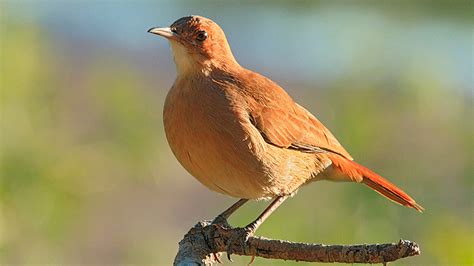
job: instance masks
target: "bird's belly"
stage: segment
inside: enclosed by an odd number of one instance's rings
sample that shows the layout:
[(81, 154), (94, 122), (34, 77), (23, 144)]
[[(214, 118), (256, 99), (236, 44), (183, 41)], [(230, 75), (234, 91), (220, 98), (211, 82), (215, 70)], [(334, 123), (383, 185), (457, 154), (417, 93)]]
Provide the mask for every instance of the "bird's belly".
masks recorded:
[(196, 131), (187, 131), (191, 134), (184, 134), (181, 127), (180, 132), (169, 129), (167, 134), (170, 146), (178, 160), (186, 170), (207, 187), (212, 190), (235, 197), (244, 198), (260, 198), (268, 196), (265, 190), (265, 181), (266, 177), (263, 170), (259, 169), (257, 157), (252, 159), (251, 152), (237, 149), (226, 144), (226, 140), (227, 136), (212, 132), (207, 129)]
[(218, 116), (220, 109), (213, 112), (216, 117), (199, 107), (181, 106), (174, 105), (165, 110), (164, 123), (166, 135), (170, 146), (175, 156), (185, 169), (199, 181), (211, 190), (235, 197), (252, 199), (263, 198), (269, 198), (273, 196), (269, 190), (271, 186), (268, 174), (250, 138), (238, 122), (230, 121), (224, 116)]

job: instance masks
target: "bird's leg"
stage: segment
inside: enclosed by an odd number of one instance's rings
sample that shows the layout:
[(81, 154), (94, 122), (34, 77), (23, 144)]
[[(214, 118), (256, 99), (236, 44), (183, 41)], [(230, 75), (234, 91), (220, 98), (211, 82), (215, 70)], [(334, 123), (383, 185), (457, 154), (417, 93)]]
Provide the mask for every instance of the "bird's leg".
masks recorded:
[(241, 199), (235, 203), (223, 212), (216, 217), (213, 221), (214, 224), (219, 224), (226, 223), (228, 218), (238, 209), (245, 204), (248, 200), (249, 199)]
[(261, 224), (286, 200), (290, 195), (284, 195), (282, 196), (278, 196), (260, 215), (257, 219), (243, 228), (237, 228), (240, 232), (236, 234), (233, 238), (229, 240), (227, 250), (227, 256), (229, 260), (231, 260), (230, 256), (233, 250), (235, 240), (240, 239), (238, 240), (242, 240), (241, 247), (245, 247), (245, 243), (249, 237), (253, 235)]
[(285, 195), (283, 196), (279, 196), (262, 212), (258, 218), (251, 223), (244, 228), (252, 234), (249, 236), (253, 235), (260, 225), (280, 206), (289, 196), (290, 195)]

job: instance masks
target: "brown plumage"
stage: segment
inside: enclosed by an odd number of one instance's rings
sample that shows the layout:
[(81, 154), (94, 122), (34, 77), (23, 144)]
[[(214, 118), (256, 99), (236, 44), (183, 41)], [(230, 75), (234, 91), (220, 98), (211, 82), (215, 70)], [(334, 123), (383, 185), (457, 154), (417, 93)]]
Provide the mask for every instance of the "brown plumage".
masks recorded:
[(168, 28), (152, 28), (150, 32), (166, 37), (170, 42), (177, 68), (178, 76), (166, 99), (164, 109), (164, 123), (166, 135), (171, 148), (179, 162), (199, 181), (212, 190), (235, 197), (246, 199), (268, 199), (292, 194), (301, 186), (311, 181), (325, 180), (362, 182), (386, 197), (400, 204), (422, 211), (422, 207), (403, 191), (370, 170), (352, 161), (352, 157), (341, 145), (328, 129), (309, 112), (297, 103), (279, 86), (268, 78), (240, 66), (233, 56), (222, 29), (211, 20), (198, 16), (180, 18)]

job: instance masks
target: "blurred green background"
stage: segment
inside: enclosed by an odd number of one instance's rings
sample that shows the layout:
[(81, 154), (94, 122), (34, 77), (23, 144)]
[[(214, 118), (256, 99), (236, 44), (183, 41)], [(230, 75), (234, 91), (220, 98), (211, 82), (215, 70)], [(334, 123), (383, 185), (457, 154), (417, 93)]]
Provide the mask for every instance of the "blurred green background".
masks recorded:
[[(474, 240), (473, 217), (473, 104), (472, 1), (385, 1), (379, 4), (320, 1), (275, 1), (230, 3), (194, 1), (1, 1), (0, 5), (1, 152), (0, 168), (0, 264), (18, 265), (27, 264), (95, 264), (99, 265), (142, 264), (170, 265), (177, 250), (177, 244), (185, 232), (199, 220), (212, 218), (236, 200), (209, 191), (188, 174), (174, 159), (164, 136), (161, 116), (164, 98), (175, 77), (175, 70), (167, 42), (146, 32), (149, 27), (168, 25), (181, 16), (198, 14), (212, 18), (222, 26), (240, 63), (271, 78), (287, 89), (296, 100), (315, 114), (327, 125), (356, 160), (382, 174), (405, 190), (427, 209), (423, 214), (394, 204), (359, 184), (319, 182), (303, 188), (265, 223), (256, 234), (273, 238), (331, 244), (395, 242), (401, 238), (416, 241), (421, 245), (423, 255), (399, 261), (394, 265), (473, 265)], [(256, 202), (244, 207), (230, 220), (233, 225), (245, 225), (261, 212), (266, 203)], [(257, 258), (253, 265), (307, 265), (299, 263), (266, 260)], [(234, 256), (236, 265), (246, 265), (250, 258)]]

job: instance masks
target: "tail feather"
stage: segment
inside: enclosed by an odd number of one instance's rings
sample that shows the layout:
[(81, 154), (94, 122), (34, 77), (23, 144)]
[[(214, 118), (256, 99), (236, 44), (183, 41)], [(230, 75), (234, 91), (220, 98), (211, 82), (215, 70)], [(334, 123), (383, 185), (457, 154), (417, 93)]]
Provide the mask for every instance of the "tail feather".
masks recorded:
[(362, 182), (380, 194), (395, 202), (405, 206), (413, 208), (420, 212), (423, 212), (424, 208), (420, 205), (415, 202), (416, 201), (399, 188), (390, 182), (374, 172), (367, 168), (354, 162), (344, 158), (338, 155), (330, 155), (330, 159), (332, 160), (334, 166), (340, 171), (349, 177), (352, 181)]

